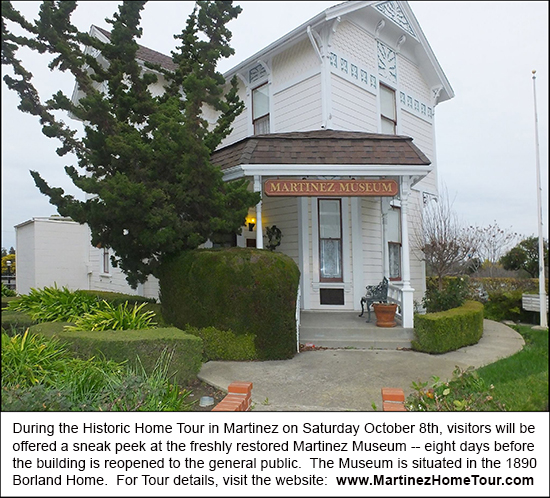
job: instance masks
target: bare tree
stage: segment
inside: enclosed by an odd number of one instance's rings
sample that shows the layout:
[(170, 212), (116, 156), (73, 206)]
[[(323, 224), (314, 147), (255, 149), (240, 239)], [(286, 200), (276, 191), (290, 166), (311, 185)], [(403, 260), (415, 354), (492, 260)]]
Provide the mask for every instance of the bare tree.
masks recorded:
[(489, 276), (493, 277), (495, 271), (499, 266), (499, 260), (518, 239), (518, 234), (509, 229), (503, 229), (499, 227), (496, 221), (487, 227), (469, 227), (477, 233), (477, 238), (479, 242), (478, 256), (483, 262), (487, 262)]
[(422, 212), (421, 225), (416, 231), (416, 246), (423, 254), (427, 265), (438, 278), (439, 291), (443, 289), (443, 277), (462, 273), (466, 265), (478, 255), (479, 241), (478, 232), (462, 225), (453, 209), (446, 188), (442, 188), (442, 192), (437, 201), (429, 201)]

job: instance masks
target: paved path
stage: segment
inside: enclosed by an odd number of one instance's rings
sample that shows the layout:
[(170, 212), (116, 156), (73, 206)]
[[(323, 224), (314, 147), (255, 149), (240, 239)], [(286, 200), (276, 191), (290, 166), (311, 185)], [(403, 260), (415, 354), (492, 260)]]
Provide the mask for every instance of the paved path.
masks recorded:
[(478, 344), (445, 354), (437, 355), (402, 350), (332, 349), (303, 352), (288, 360), (257, 362), (237, 362), (217, 361), (204, 364), (199, 374), (200, 379), (218, 388), (226, 391), (229, 384), (234, 381), (253, 381), (252, 399), (257, 411), (372, 411), (372, 402), (381, 407), (381, 387), (399, 387), (405, 390), (406, 395), (412, 391), (411, 381), (429, 381), (433, 375), (449, 380), (456, 366), (463, 368), (470, 366), (479, 367), (509, 356), (522, 349), (524, 341), (520, 334), (504, 324), (485, 320), (483, 337)]

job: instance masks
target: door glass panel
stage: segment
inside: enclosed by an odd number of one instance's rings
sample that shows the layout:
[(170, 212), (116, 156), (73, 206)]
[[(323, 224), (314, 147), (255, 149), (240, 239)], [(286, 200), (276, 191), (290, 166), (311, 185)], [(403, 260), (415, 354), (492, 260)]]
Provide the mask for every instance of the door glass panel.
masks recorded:
[(321, 239), (320, 244), (320, 258), (321, 266), (320, 264), (321, 278), (328, 278), (332, 279), (337, 278), (341, 278), (341, 270), (340, 266), (341, 252), (340, 248), (341, 242), (339, 239)]

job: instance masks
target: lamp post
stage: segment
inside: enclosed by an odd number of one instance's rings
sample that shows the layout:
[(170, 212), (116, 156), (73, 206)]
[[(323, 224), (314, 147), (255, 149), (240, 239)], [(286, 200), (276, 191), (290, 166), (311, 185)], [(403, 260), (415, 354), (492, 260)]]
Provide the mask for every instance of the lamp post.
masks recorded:
[(532, 71), (534, 103), (535, 125), (536, 157), (537, 189), (538, 226), (539, 252), (539, 288), (540, 310), (540, 327), (548, 328), (547, 319), (546, 293), (545, 286), (544, 257), (543, 229), (542, 228), (542, 211), (541, 194), (542, 190), (540, 166), (538, 127), (537, 105), (536, 96), (536, 87), (535, 83), (536, 79), (536, 70)]
[(7, 267), (8, 279), (8, 284), (7, 286), (10, 290), (11, 288), (11, 268), (12, 262), (11, 260), (7, 260), (6, 263)]

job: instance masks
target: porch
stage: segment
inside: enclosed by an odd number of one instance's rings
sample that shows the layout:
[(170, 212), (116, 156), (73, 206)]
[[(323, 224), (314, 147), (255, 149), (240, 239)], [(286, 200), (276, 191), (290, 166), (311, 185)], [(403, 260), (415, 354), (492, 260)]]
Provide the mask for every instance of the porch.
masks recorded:
[(385, 349), (410, 348), (413, 337), (413, 329), (402, 327), (399, 319), (397, 326), (393, 328), (386, 328), (376, 327), (376, 316), (371, 312), (371, 323), (366, 322), (367, 314), (360, 318), (358, 312), (301, 311), (300, 317), (299, 340), (301, 344), (311, 343), (317, 346), (333, 348)]

